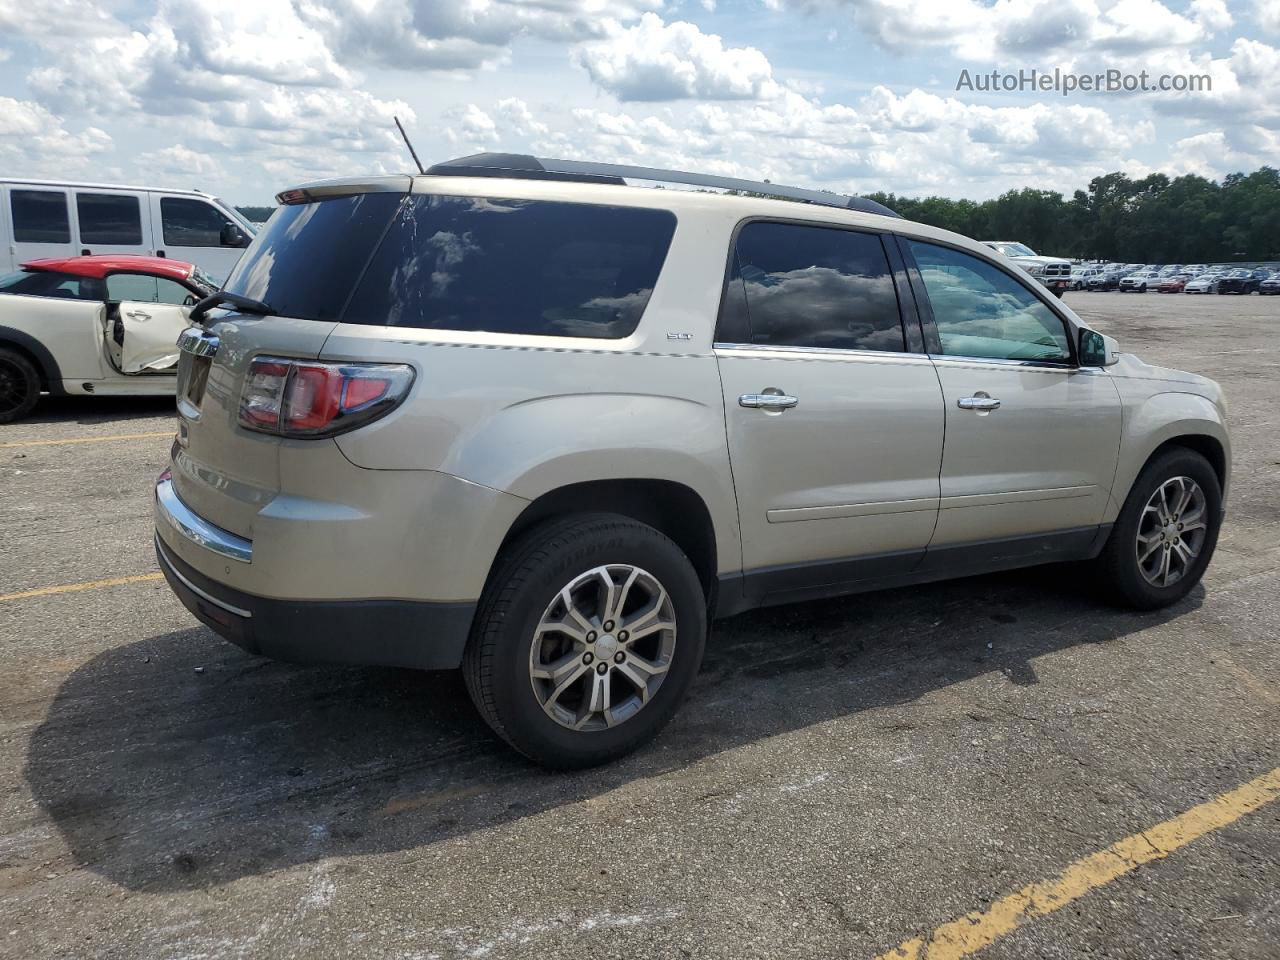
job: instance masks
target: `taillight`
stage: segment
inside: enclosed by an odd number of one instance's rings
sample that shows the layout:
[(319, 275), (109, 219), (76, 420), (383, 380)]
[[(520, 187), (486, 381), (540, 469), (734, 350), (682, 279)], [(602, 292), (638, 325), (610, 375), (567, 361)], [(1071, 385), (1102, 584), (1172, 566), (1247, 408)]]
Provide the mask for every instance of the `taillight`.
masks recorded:
[(239, 424), (247, 429), (289, 437), (327, 437), (342, 433), (380, 418), (396, 407), (406, 396), (414, 376), (412, 367), (402, 364), (309, 361), (260, 356), (252, 361), (243, 389), (239, 409)]

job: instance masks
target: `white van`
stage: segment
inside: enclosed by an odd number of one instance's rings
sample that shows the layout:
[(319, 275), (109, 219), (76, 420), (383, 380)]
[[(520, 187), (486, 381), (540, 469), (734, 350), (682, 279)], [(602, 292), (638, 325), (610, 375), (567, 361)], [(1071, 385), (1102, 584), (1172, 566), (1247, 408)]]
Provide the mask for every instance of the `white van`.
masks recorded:
[(194, 263), (219, 282), (228, 275), (256, 231), (249, 221), (222, 200), (198, 191), (39, 180), (0, 179), (0, 276), (15, 270), (23, 263), (35, 259), (104, 254), (132, 254), (165, 257)]

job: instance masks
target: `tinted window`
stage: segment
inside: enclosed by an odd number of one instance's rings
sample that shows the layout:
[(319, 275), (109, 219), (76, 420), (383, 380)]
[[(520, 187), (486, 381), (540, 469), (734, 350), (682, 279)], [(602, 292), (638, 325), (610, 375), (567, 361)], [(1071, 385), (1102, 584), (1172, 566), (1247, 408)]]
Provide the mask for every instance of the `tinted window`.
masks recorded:
[(112, 301), (157, 302), (158, 294), (158, 285), (157, 278), (148, 275), (118, 273), (106, 277), (107, 299)]
[[(888, 351), (903, 351), (904, 345), (898, 302), (884, 248), (878, 235), (832, 228), (762, 222), (749, 223), (739, 231), (725, 311), (718, 337), (740, 342), (745, 325), (746, 342), (757, 344)], [(741, 322), (734, 320), (735, 310), (745, 309)], [(741, 283), (741, 294), (732, 288)]]
[(136, 196), (102, 194), (77, 193), (77, 209), (80, 231), (80, 243), (87, 244), (137, 245), (142, 244), (142, 232), (139, 201)]
[(221, 246), (221, 232), (223, 227), (232, 221), (205, 201), (187, 198), (165, 197), (160, 200), (163, 239), (165, 244), (177, 246), (210, 247)]
[(668, 211), (571, 203), (465, 197), (415, 196), (408, 202), (376, 254), (343, 319), (348, 322), (424, 328), (578, 337), (622, 338), (635, 330), (659, 274), (675, 228), (675, 216)]
[(15, 242), (52, 243), (71, 243), (71, 237), (66, 197), (63, 192), (24, 190), (11, 190), (10, 200)]
[(985, 358), (1054, 361), (1070, 361), (1070, 350), (1063, 321), (1020, 282), (986, 261), (952, 249), (912, 240), (908, 242), (924, 281), (944, 355)]
[(82, 300), (104, 300), (105, 288), (101, 280), (50, 271), (20, 271), (0, 278), (0, 293)]
[(371, 193), (279, 207), (242, 257), (225, 283), (225, 290), (267, 303), (280, 315), (315, 320), (336, 321), (355, 282), (404, 195), (392, 193)]

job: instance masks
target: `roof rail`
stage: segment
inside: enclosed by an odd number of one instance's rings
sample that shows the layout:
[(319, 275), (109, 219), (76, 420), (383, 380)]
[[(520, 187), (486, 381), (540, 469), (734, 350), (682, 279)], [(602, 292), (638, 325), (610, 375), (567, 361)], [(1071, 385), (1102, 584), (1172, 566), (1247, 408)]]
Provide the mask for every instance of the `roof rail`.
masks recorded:
[(434, 164), (426, 171), (427, 175), (478, 176), (569, 181), (624, 185), (627, 179), (644, 180), (761, 194), (766, 196), (893, 217), (901, 216), (878, 202), (864, 198), (763, 182), (648, 167), (543, 158), (520, 154), (480, 153)]

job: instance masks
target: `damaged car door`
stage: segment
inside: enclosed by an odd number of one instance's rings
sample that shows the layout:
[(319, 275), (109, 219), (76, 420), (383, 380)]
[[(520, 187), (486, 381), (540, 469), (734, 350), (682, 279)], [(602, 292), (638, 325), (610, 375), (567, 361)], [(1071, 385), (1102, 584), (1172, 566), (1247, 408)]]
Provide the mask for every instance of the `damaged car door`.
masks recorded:
[(186, 287), (168, 278), (118, 272), (107, 278), (107, 301), (105, 340), (109, 360), (120, 373), (127, 375), (158, 373), (174, 374), (178, 358), (177, 338), (188, 323), (187, 317), (196, 298)]

